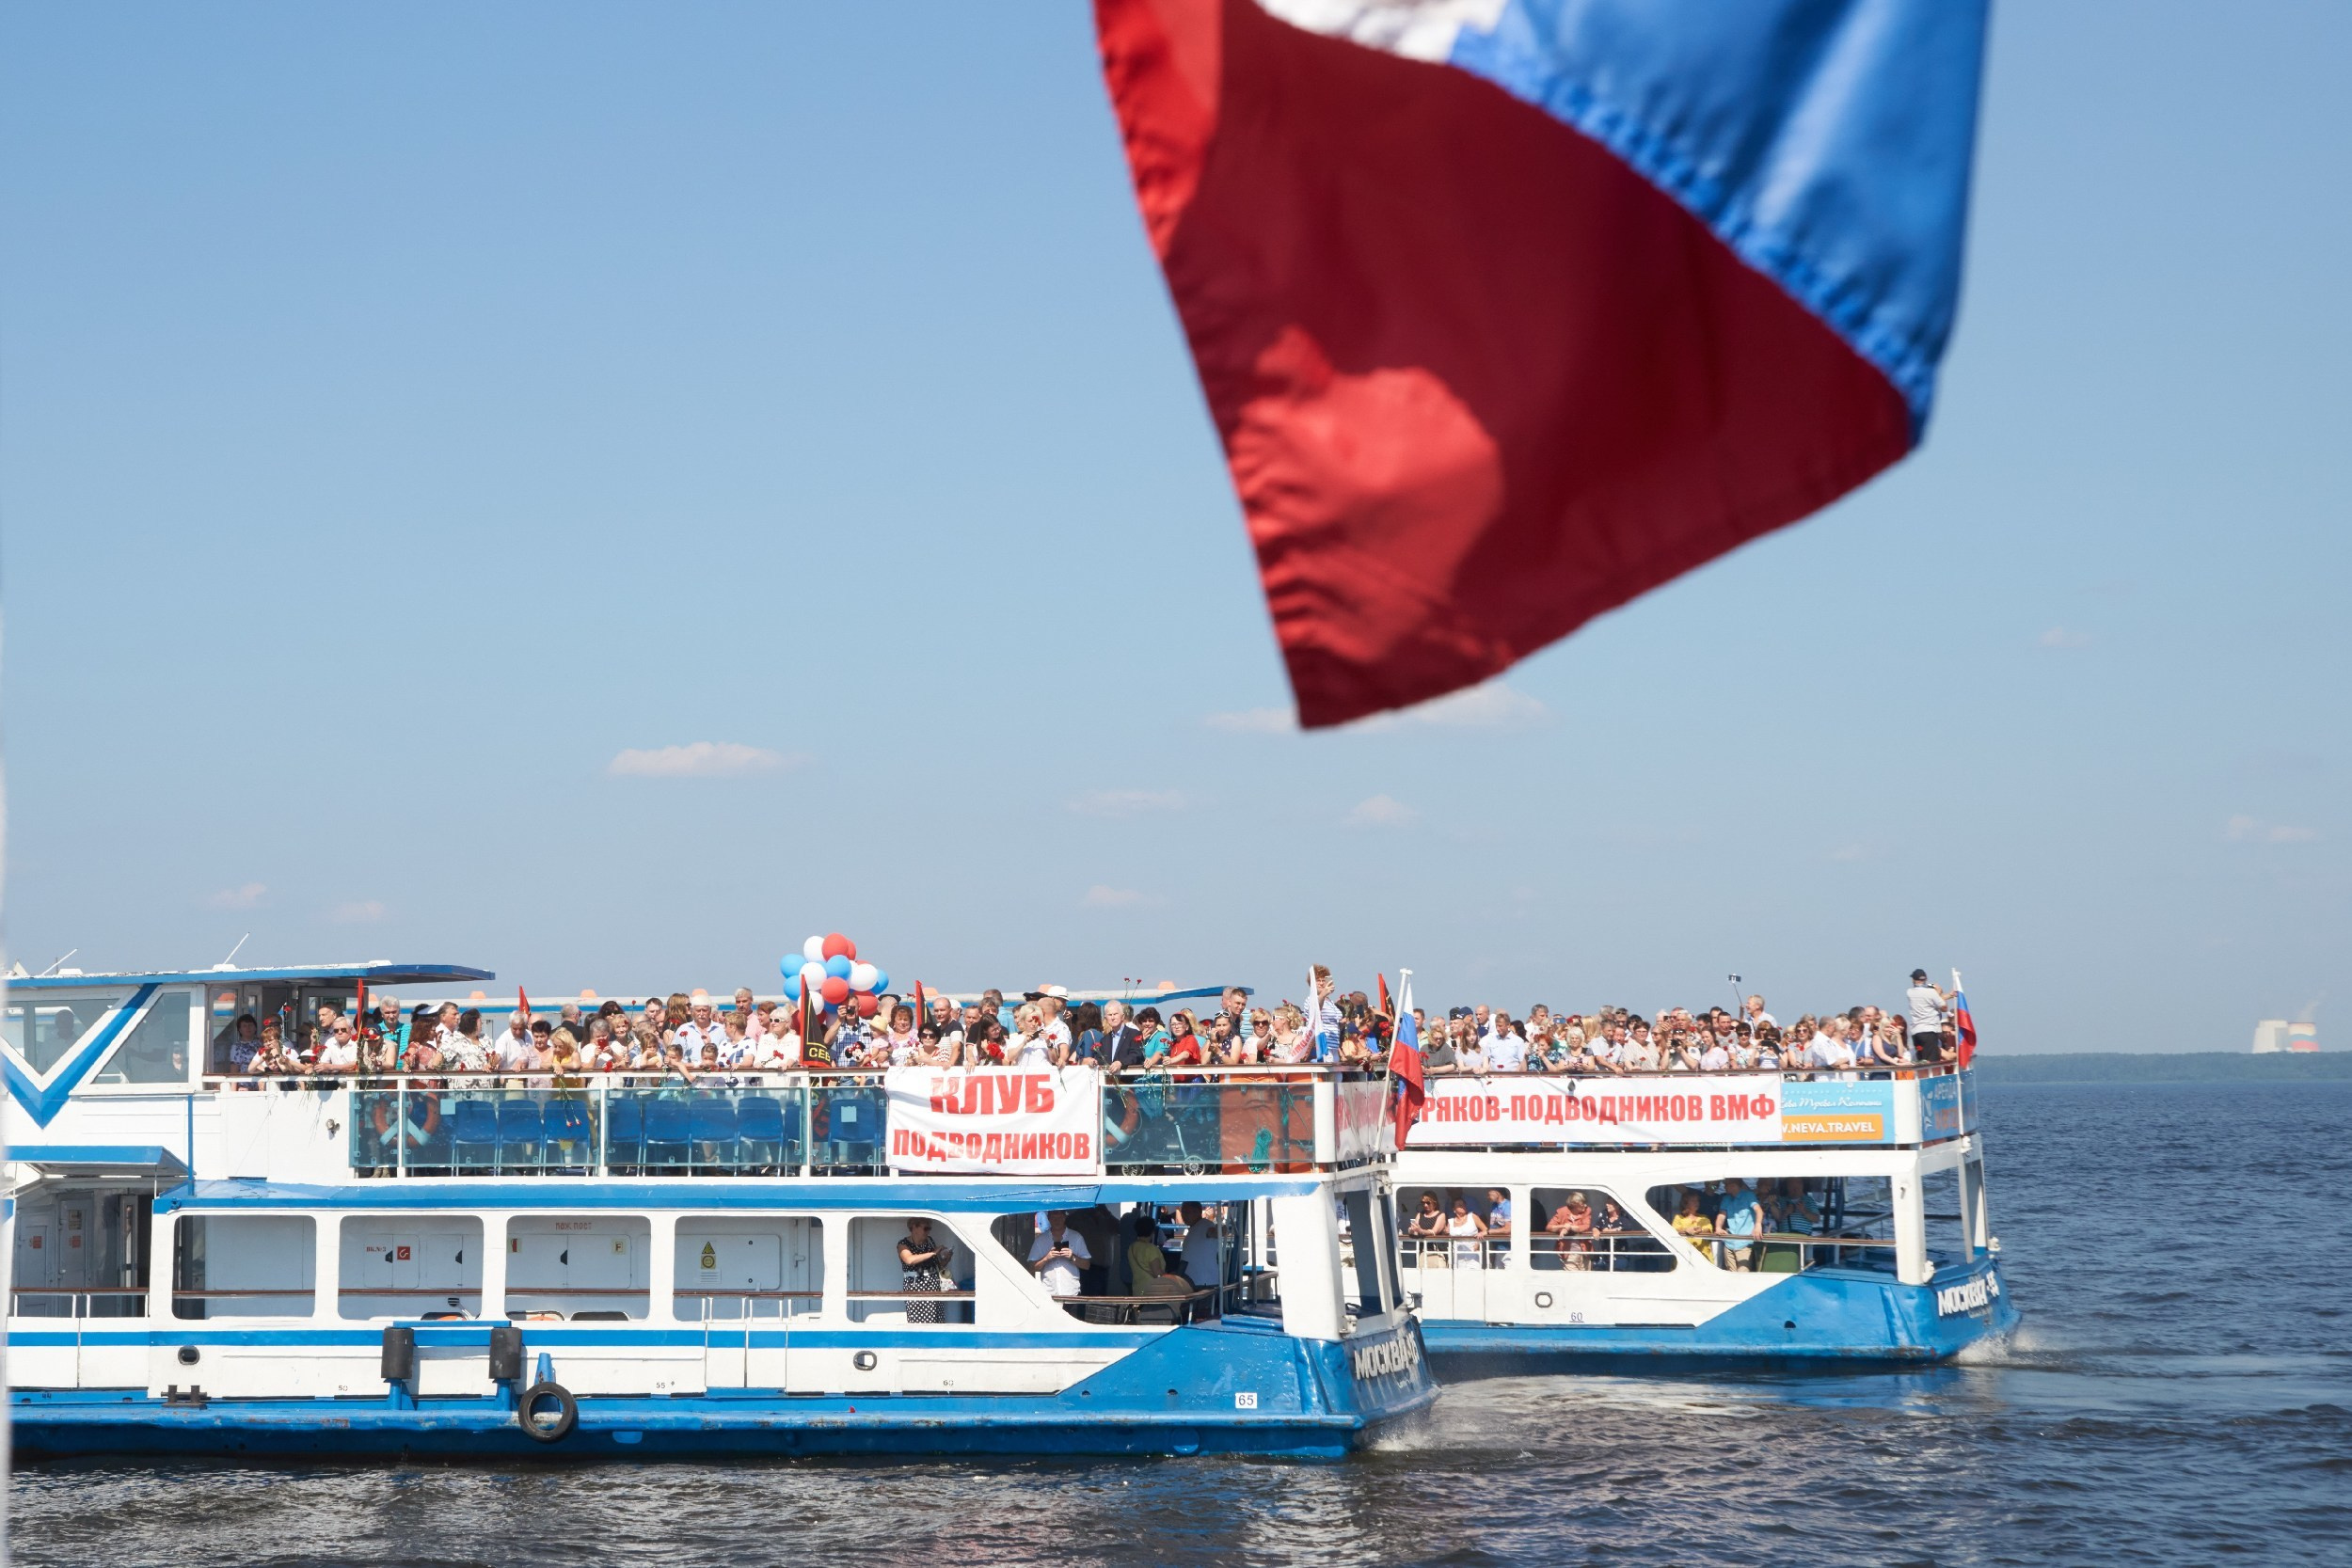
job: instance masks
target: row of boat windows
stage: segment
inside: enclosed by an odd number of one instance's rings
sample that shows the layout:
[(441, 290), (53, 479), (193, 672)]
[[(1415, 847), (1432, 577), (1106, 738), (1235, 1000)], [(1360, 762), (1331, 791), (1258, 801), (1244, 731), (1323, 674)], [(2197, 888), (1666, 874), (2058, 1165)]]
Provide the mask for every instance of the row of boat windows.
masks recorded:
[[(1002, 1277), (980, 1268), (975, 1245), (1000, 1249), (1083, 1319), (1134, 1322), (1135, 1312), (1090, 1313), (1090, 1299), (1129, 1304), (1191, 1297), (1216, 1286), (1239, 1283), (1240, 1258), (1223, 1208), (1188, 1205), (1177, 1224), (1161, 1227), (1146, 1210), (1120, 1214), (1104, 1206), (1051, 1217), (1041, 1212), (946, 1217), (825, 1215), (681, 1218), (669, 1232), (673, 1282), (665, 1316), (672, 1321), (817, 1318), (827, 1312), (827, 1247), (841, 1249), (846, 1266), (840, 1313), (850, 1323), (966, 1323)], [(488, 1308), (519, 1319), (628, 1322), (662, 1315), (652, 1291), (655, 1226), (644, 1215), (515, 1216), (488, 1237), (478, 1215), (329, 1216), (339, 1260), (335, 1315), (347, 1319), (478, 1317), (484, 1312), (484, 1246), (501, 1244), (506, 1253), (502, 1302)], [(318, 1217), (295, 1214), (183, 1215), (175, 1237), (173, 1314), (182, 1318), (311, 1317), (317, 1309)]]
[(1631, 1201), (1605, 1187), (1407, 1187), (1401, 1192), (1402, 1239), (1406, 1263), (1422, 1267), (1500, 1266), (1518, 1254), (1518, 1239), (1524, 1235), (1527, 1265), (1539, 1270), (1670, 1271), (1682, 1259), (1661, 1238), (1668, 1233), (1683, 1236), (1718, 1268), (1793, 1273), (1827, 1251), (1826, 1239), (1866, 1244), (1835, 1249), (1843, 1261), (1882, 1259), (1892, 1239), (1892, 1184), (1882, 1175), (1826, 1178), (1737, 1178), (1708, 1182), (1655, 1185)]

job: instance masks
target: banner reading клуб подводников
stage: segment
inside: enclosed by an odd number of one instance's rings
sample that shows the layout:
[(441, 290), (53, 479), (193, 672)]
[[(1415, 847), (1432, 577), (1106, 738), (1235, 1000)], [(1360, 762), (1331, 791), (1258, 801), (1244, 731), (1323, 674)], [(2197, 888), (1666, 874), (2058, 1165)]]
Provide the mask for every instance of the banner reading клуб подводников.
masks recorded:
[(1101, 1171), (1102, 1073), (1084, 1067), (974, 1069), (904, 1067), (891, 1069), (884, 1080), (888, 1101), (888, 1162), (895, 1172), (1085, 1175)]

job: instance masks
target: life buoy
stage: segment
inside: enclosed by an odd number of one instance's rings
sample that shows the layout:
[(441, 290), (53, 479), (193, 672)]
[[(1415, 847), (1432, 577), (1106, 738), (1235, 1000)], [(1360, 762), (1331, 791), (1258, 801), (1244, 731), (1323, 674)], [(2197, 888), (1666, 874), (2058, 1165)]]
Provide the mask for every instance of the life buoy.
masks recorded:
[[(553, 1444), (569, 1435), (577, 1425), (579, 1413), (577, 1402), (573, 1395), (559, 1384), (549, 1381), (542, 1381), (530, 1386), (517, 1399), (516, 1420), (523, 1433), (533, 1440), (545, 1444)], [(538, 1408), (551, 1399), (557, 1405), (551, 1416)]]

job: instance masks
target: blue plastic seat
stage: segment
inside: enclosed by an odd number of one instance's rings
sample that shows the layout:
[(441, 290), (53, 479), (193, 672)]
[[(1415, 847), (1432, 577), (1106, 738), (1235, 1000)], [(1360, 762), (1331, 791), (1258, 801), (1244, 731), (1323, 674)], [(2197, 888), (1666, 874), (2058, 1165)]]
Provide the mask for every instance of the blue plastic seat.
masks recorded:
[(733, 1100), (718, 1095), (700, 1096), (691, 1102), (690, 1124), (695, 1163), (714, 1166), (734, 1165), (738, 1157), (739, 1115)]
[(682, 1165), (687, 1163), (691, 1130), (688, 1106), (683, 1101), (660, 1097), (644, 1104), (644, 1161), (647, 1165)]
[(747, 1143), (780, 1144), (786, 1139), (786, 1124), (783, 1107), (774, 1098), (763, 1096), (747, 1096), (738, 1102), (738, 1135)]
[(454, 1162), (460, 1165), (488, 1166), (496, 1163), (499, 1139), (499, 1123), (496, 1108), (490, 1102), (462, 1098), (452, 1104), (449, 1124)]
[(784, 1106), (775, 1099), (766, 1096), (746, 1096), (738, 1101), (738, 1130), (745, 1164), (774, 1168), (788, 1163)]
[(540, 1148), (545, 1134), (542, 1109), (537, 1102), (523, 1099), (511, 1099), (499, 1103), (499, 1165), (501, 1169), (528, 1168), (538, 1164)]
[[(593, 1165), (595, 1158), (593, 1125), (587, 1105), (579, 1100), (562, 1099), (548, 1103), (545, 1115), (545, 1133), (549, 1145), (548, 1159), (568, 1167)], [(557, 1148), (558, 1144), (569, 1145), (567, 1148)]]
[(635, 1167), (643, 1164), (644, 1134), (644, 1101), (634, 1094), (623, 1092), (612, 1095), (607, 1101), (606, 1131), (606, 1163), (614, 1167)]

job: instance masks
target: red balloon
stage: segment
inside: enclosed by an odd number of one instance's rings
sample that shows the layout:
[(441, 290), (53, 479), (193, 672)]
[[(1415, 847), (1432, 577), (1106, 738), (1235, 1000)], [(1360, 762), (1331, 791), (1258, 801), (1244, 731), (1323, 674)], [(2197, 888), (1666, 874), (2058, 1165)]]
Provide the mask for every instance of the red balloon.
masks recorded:
[(836, 956), (846, 957), (853, 960), (856, 957), (856, 944), (843, 934), (835, 932), (825, 936), (821, 950), (825, 958), (830, 958)]
[(820, 994), (828, 1004), (838, 1005), (845, 1001), (850, 994), (848, 981), (842, 977), (828, 975), (820, 987)]
[(879, 1003), (878, 998), (870, 993), (859, 993), (855, 999), (856, 1010), (861, 1018), (872, 1018), (878, 1010)]

